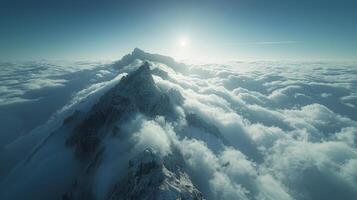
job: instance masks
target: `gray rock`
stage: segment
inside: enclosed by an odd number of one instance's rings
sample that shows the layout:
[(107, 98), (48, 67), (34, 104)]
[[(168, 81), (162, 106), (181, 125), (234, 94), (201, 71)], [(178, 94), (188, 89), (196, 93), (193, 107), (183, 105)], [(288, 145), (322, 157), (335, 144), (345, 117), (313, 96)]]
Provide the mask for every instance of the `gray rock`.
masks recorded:
[(188, 175), (177, 166), (175, 170), (171, 171), (165, 166), (169, 164), (170, 159), (161, 159), (151, 148), (147, 149), (129, 162), (129, 173), (114, 189), (112, 194), (109, 199), (114, 200), (172, 200), (182, 199), (189, 200), (199, 200), (204, 199), (201, 193), (192, 183)]

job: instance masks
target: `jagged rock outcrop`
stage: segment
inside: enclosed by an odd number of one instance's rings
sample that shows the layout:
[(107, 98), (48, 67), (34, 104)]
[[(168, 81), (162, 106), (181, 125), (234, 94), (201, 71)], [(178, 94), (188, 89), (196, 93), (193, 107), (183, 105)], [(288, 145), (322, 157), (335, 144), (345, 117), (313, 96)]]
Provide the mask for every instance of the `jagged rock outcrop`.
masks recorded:
[(149, 148), (137, 156), (129, 162), (129, 171), (127, 176), (114, 188), (113, 192), (110, 196), (109, 200), (129, 200), (127, 199), (136, 200), (175, 200), (179, 199), (192, 200), (199, 200), (204, 199), (201, 193), (192, 183), (188, 175), (179, 167), (170, 167), (170, 159), (161, 159), (159, 155)]

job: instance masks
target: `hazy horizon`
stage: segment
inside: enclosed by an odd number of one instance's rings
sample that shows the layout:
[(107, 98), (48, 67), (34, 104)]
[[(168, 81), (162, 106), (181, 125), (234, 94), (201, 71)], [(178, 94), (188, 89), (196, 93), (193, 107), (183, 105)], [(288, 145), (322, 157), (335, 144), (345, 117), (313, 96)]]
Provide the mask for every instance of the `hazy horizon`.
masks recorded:
[[(198, 64), (214, 64), (237, 63), (245, 63), (260, 62), (281, 63), (285, 63), (289, 64), (294, 63), (311, 63), (344, 64), (344, 63), (348, 64), (352, 64), (357, 63), (357, 59), (355, 60), (347, 60), (327, 59), (305, 60), (283, 59), (233, 59), (235, 58), (229, 59), (213, 59), (181, 58), (177, 58), (171, 55), (163, 53), (159, 53), (145, 50), (144, 48), (138, 48), (148, 53), (161, 55), (166, 56), (173, 58), (177, 62), (181, 62), (181, 63), (193, 65)], [(119, 54), (115, 57), (111, 58), (97, 58), (93, 57), (89, 58), (77, 58), (73, 59), (65, 58), (31, 58), (23, 59), (17, 58), (19, 59), (0, 60), (0, 63), (23, 63), (34, 62), (34, 63), (38, 62), (53, 63), (53, 64), (58, 63), (69, 63), (84, 62), (93, 63), (97, 62), (102, 64), (115, 62), (120, 60), (124, 56), (132, 53), (133, 50), (139, 47), (135, 47), (127, 52), (128, 53)]]

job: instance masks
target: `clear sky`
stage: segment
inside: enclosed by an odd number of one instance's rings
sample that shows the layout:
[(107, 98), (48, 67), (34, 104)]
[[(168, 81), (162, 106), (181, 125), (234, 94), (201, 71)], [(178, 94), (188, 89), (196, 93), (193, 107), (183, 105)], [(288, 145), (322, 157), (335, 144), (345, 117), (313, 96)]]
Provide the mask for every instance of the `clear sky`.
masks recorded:
[(305, 61), (328, 60), (346, 61), (357, 60), (357, 1), (287, 0), (226, 0), (216, 1), (210, 0), (182, 1), (160, 0), (162, 1), (110, 0), (95, 1), (91, 0), (0, 0), (0, 61), (49, 59), (64, 60), (77, 60), (118, 59), (123, 55), (129, 53), (133, 48), (138, 47), (147, 51), (169, 55), (179, 59), (212, 60), (301, 60)]

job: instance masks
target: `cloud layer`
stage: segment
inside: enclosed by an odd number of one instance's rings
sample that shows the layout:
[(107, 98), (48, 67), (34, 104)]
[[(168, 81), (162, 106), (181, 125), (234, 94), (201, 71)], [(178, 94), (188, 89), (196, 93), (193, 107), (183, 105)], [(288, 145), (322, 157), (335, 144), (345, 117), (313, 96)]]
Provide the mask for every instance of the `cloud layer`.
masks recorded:
[[(152, 68), (159, 68), (167, 72), (167, 76), (154, 75), (155, 82), (162, 92), (167, 92), (179, 103), (176, 109), (180, 119), (174, 122), (168, 121), (161, 115), (152, 120), (140, 115), (135, 117), (122, 128), (127, 134), (125, 146), (122, 138), (119, 146), (118, 138), (108, 140), (109, 149), (117, 149), (110, 154), (98, 175), (98, 197), (104, 197), (112, 180), (113, 171), (118, 171), (118, 166), (124, 168), (122, 163), (116, 165), (112, 160), (119, 155), (126, 159), (150, 146), (163, 157), (177, 151), (181, 154), (185, 163), (185, 167), (193, 182), (207, 199), (332, 199), (353, 199), (357, 194), (357, 105), (356, 101), (357, 91), (357, 66), (341, 63), (294, 63), (272, 62), (255, 62), (251, 63), (233, 63), (209, 65), (194, 65), (190, 67), (189, 75), (183, 75), (162, 64), (152, 62)], [(1, 76), (5, 81), (1, 88), (1, 109), (12, 109), (11, 104), (24, 104), (28, 101), (35, 101), (33, 97), (44, 98), (43, 93), (37, 97), (35, 91), (52, 91), (47, 94), (59, 92), (59, 88), (68, 88), (78, 75), (84, 75), (82, 88), (73, 89), (67, 101), (56, 108), (59, 113), (79, 108), (88, 109), (98, 97), (110, 88), (125, 74), (136, 68), (140, 62), (118, 71), (108, 67), (104, 68), (97, 65), (78, 71), (72, 68), (54, 67), (49, 71), (49, 67), (33, 66), (15, 76), (9, 69)], [(8, 116), (14, 121), (18, 120), (19, 113)], [(177, 94), (172, 91), (180, 92), (182, 99)], [(22, 70), (27, 69), (22, 66), (17, 66)], [(88, 105), (83, 105), (82, 101), (87, 101)], [(64, 69), (68, 72), (58, 72)], [(112, 172), (108, 174), (107, 167)]]
[(231, 63), (227, 65), (207, 65), (191, 67), (190, 76), (183, 76), (179, 74), (170, 73), (171, 80), (155, 77), (156, 83), (165, 90), (173, 88), (181, 92), (185, 99), (182, 109), (187, 113), (194, 112), (202, 118), (217, 127), (228, 142), (217, 145), (207, 135), (197, 134), (179, 141), (184, 156), (199, 187), (209, 199), (351, 199), (357, 195), (356, 162), (357, 158), (356, 143), (357, 128), (356, 115), (357, 111), (353, 100), (357, 90), (356, 67), (343, 64), (329, 63)]
[(81, 62), (59, 62), (55, 63), (39, 62), (28, 62), (26, 63), (0, 63), (1, 72), (0, 73), (0, 120), (3, 122), (0, 128), (0, 147), (10, 143), (20, 135), (24, 135), (38, 126), (43, 124), (57, 111), (71, 100), (76, 93), (94, 84), (109, 80), (117, 75), (108, 71), (107, 64), (98, 62), (97, 63)]

